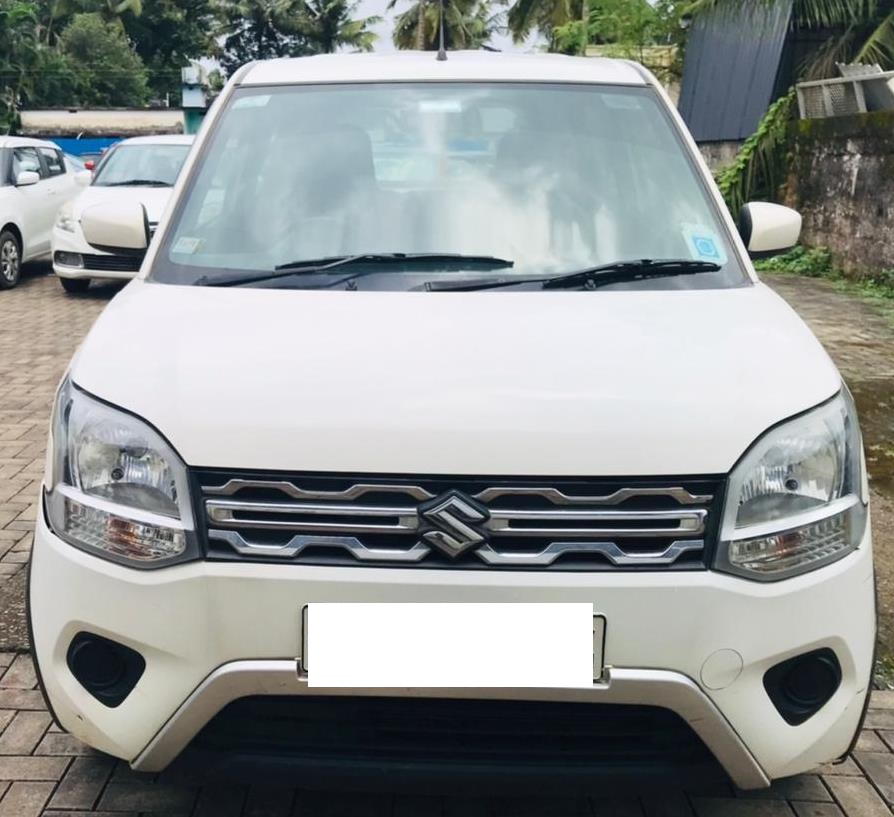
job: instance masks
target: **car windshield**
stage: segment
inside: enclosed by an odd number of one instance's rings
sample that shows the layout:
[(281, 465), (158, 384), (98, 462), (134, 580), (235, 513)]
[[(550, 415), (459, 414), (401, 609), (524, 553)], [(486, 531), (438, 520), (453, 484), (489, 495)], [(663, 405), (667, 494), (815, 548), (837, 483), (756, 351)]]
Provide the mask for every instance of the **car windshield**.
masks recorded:
[[(683, 259), (718, 264), (719, 270), (613, 284), (611, 288), (710, 288), (742, 286), (749, 282), (729, 244), (727, 230), (668, 113), (652, 89), (579, 84), (451, 83), (411, 83), (241, 88), (236, 91), (212, 131), (160, 247), (150, 277), (163, 282), (209, 284), (237, 273), (264, 273), (289, 264), (370, 254), (451, 254), (509, 259), (513, 266), (499, 271), (499, 277), (553, 275), (629, 259)], [(351, 287), (408, 290), (433, 279), (481, 278), (481, 267), (404, 262), (375, 265)], [(326, 277), (345, 274), (338, 269), (247, 281), (251, 286), (325, 286)]]
[(151, 186), (171, 186), (175, 183), (181, 167), (190, 149), (189, 144), (161, 144), (144, 143), (140, 144), (123, 144), (114, 148), (101, 163), (95, 174), (92, 184), (96, 186), (120, 186), (145, 184)]

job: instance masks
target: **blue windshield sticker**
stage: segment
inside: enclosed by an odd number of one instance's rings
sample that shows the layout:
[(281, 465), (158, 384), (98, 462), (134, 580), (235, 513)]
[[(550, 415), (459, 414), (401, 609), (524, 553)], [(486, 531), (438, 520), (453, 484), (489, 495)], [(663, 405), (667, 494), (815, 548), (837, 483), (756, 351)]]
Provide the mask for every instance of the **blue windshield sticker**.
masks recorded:
[(712, 262), (722, 265), (726, 264), (728, 258), (720, 240), (712, 230), (700, 225), (683, 225), (683, 234), (688, 246), (691, 257), (696, 260)]

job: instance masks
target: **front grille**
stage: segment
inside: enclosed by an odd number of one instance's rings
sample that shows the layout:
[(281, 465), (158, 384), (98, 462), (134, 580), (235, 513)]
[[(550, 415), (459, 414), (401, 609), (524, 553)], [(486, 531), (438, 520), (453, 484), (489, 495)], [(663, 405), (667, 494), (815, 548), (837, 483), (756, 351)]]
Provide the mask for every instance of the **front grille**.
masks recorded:
[(718, 525), (722, 480), (715, 478), (664, 480), (623, 480), (365, 477), (325, 475), (266, 475), (205, 470), (196, 473), (200, 517), (209, 559), (267, 561), (325, 565), (387, 565), (397, 567), (564, 570), (656, 570), (705, 569)]
[(691, 765), (711, 762), (710, 752), (685, 721), (671, 711), (658, 707), (565, 702), (364, 697), (261, 696), (240, 699), (223, 708), (194, 739), (192, 747), (199, 750), (256, 755), (356, 762), (472, 765), (485, 768), (489, 765), (616, 767), (648, 767), (662, 764)]
[(89, 270), (129, 272), (138, 272), (140, 268), (143, 258), (142, 254), (134, 255), (83, 254), (83, 259), (84, 267)]

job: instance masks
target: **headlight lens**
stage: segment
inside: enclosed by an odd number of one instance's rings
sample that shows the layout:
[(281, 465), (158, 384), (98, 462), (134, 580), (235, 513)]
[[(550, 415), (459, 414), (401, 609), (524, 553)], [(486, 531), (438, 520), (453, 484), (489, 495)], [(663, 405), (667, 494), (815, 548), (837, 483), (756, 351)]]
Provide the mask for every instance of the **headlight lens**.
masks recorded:
[(70, 206), (64, 206), (58, 211), (56, 222), (56, 226), (63, 231), (74, 232), (76, 223)]
[(715, 568), (757, 580), (773, 581), (815, 569), (845, 556), (859, 545), (865, 531), (868, 499), (865, 495), (861, 439), (854, 406), (846, 388), (836, 398), (810, 412), (769, 431), (749, 451), (730, 476)]
[(93, 399), (67, 381), (61, 386), (55, 408), (52, 429), (53, 453), (47, 478), (47, 506), (50, 523), (57, 535), (76, 546), (96, 554), (137, 567), (156, 567), (195, 558), (198, 552), (189, 497), (187, 472), (181, 460), (161, 436), (141, 420)]

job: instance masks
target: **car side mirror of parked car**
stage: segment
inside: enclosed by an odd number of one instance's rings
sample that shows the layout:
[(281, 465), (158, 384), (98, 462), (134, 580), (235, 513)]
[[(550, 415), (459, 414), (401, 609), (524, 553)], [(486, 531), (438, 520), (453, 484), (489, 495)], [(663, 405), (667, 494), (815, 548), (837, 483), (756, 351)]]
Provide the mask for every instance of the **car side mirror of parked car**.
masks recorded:
[(78, 185), (86, 187), (91, 183), (93, 174), (91, 170), (87, 169), (76, 172), (74, 175), (74, 180)]
[(797, 245), (801, 233), (802, 217), (798, 212), (788, 207), (766, 202), (750, 202), (742, 208), (739, 219), (739, 231), (750, 255), (755, 258), (777, 255), (791, 249)]
[(148, 219), (145, 208), (141, 203), (116, 202), (95, 205), (84, 210), (81, 215), (80, 221), (85, 240), (91, 245), (99, 249), (113, 252), (121, 250), (128, 251), (143, 250), (148, 246), (150, 233)]
[(40, 174), (34, 171), (24, 170), (19, 172), (16, 178), (16, 186), (21, 187), (33, 185), (40, 181)]

